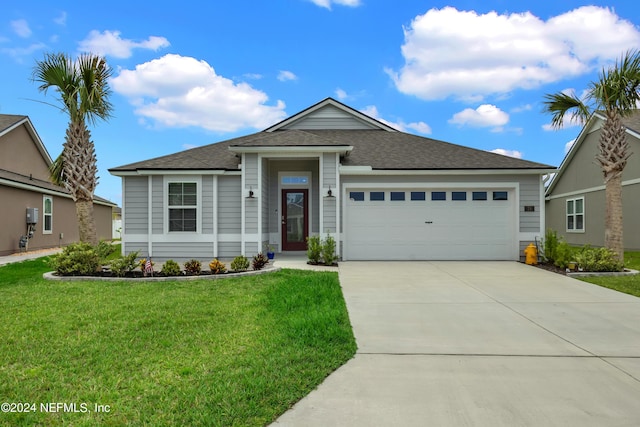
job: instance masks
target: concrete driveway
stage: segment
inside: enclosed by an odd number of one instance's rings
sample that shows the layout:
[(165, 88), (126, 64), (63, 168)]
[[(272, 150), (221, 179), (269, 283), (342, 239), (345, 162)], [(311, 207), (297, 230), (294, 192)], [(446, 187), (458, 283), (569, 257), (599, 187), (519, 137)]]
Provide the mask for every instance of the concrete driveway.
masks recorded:
[(276, 421), (279, 426), (640, 426), (640, 299), (535, 268), (511, 262), (346, 262), (340, 265), (340, 278), (358, 346), (356, 356), (326, 379), (319, 387)]

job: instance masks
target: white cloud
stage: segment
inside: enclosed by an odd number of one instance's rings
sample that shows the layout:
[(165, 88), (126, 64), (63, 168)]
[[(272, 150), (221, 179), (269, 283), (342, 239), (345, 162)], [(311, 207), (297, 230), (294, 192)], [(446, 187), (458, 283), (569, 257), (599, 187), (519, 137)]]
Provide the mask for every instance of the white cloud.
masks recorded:
[(519, 113), (532, 110), (532, 105), (530, 104), (526, 104), (514, 108), (512, 109), (511, 110), (512, 113)]
[(11, 22), (10, 21), (10, 25), (14, 33), (20, 37), (27, 38), (31, 36), (32, 32), (27, 21), (23, 19), (19, 19)]
[(523, 153), (519, 151), (515, 150), (510, 150), (499, 148), (491, 150), (490, 151), (490, 152), (502, 155), (516, 158), (520, 159), (523, 157)]
[(277, 79), (283, 82), (286, 81), (290, 81), (297, 80), (298, 77), (292, 72), (290, 71), (285, 70), (281, 70), (278, 75)]
[(335, 89), (335, 93), (336, 97), (340, 100), (344, 100), (348, 98), (348, 96), (347, 92), (340, 88)]
[(275, 106), (264, 105), (269, 100), (265, 93), (253, 88), (248, 83), (235, 83), (230, 79), (217, 75), (214, 69), (205, 61), (173, 54), (169, 54), (160, 58), (136, 66), (135, 70), (124, 70), (110, 81), (114, 91), (127, 97), (135, 107), (135, 114), (167, 127), (198, 127), (217, 132), (232, 132), (245, 128), (264, 128), (285, 118), (284, 103), (278, 100)]
[(576, 141), (576, 139), (574, 139), (567, 142), (564, 147), (564, 154), (567, 154), (571, 149), (575, 143)]
[(101, 33), (96, 30), (92, 30), (87, 37), (79, 43), (79, 51), (84, 52), (88, 52), (104, 56), (110, 56), (118, 58), (128, 58), (132, 56), (133, 49), (147, 49), (155, 51), (170, 45), (169, 41), (165, 37), (151, 36), (146, 40), (140, 42), (136, 42), (130, 39), (122, 39), (120, 31), (111, 31), (107, 30)]
[(25, 48), (1, 48), (0, 52), (11, 56), (15, 58), (20, 62), (22, 62), (22, 57), (31, 55), (36, 51), (45, 49), (47, 46), (43, 43), (34, 43)]
[(363, 3), (359, 0), (309, 0), (318, 6), (323, 7), (330, 10), (332, 5), (333, 4), (351, 7), (358, 7)]
[(244, 76), (244, 78), (252, 80), (259, 80), (263, 78), (263, 75), (256, 73), (246, 73), (242, 76)]
[(411, 129), (419, 133), (424, 134), (431, 134), (432, 130), (429, 125), (422, 121), (418, 122), (406, 123), (402, 121), (394, 122), (389, 121), (382, 118), (379, 113), (376, 106), (368, 106), (359, 111), (399, 131), (403, 132), (407, 132), (408, 129)]
[(494, 131), (502, 131), (504, 125), (506, 125), (509, 121), (509, 115), (494, 105), (488, 104), (484, 104), (475, 109), (468, 108), (455, 114), (452, 118), (448, 120), (448, 123), (460, 126), (483, 127), (492, 127)]
[(529, 89), (570, 77), (584, 74), (605, 63), (616, 59), (622, 52), (640, 45), (640, 31), (631, 22), (621, 19), (611, 9), (593, 6), (585, 6), (551, 18), (545, 21), (529, 12), (508, 14), (489, 13), (479, 14), (473, 11), (459, 11), (452, 7), (433, 9), (416, 17), (405, 30), (405, 40), (401, 49), (406, 63), (399, 71), (387, 70), (399, 91), (427, 100), (442, 99), (449, 97), (478, 100), (489, 95), (503, 94), (518, 89)]
[(61, 26), (66, 26), (67, 14), (64, 10), (58, 17), (54, 18), (54, 23), (55, 23)]

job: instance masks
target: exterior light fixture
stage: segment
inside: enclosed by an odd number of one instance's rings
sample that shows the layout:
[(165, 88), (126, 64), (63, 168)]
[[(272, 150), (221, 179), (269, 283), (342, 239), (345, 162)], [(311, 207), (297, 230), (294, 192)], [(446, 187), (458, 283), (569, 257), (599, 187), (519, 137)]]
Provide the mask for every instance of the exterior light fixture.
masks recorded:
[(324, 197), (327, 198), (335, 198), (335, 197), (332, 193), (331, 187), (329, 184), (329, 188), (326, 196)]
[(245, 198), (250, 199), (254, 199), (255, 197), (254, 198), (254, 193), (252, 189), (252, 186), (250, 186), (250, 189), (247, 197)]

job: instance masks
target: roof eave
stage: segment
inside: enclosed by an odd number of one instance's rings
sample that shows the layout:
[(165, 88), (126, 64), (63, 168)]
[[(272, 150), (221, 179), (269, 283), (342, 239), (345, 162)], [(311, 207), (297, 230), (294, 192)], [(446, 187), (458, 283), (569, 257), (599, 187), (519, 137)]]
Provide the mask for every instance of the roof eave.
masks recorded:
[(231, 152), (239, 154), (252, 153), (264, 154), (269, 153), (279, 154), (284, 153), (333, 153), (346, 154), (353, 150), (353, 146), (349, 145), (331, 146), (307, 146), (309, 145), (301, 146), (254, 146), (239, 145), (235, 146), (230, 146), (229, 149)]

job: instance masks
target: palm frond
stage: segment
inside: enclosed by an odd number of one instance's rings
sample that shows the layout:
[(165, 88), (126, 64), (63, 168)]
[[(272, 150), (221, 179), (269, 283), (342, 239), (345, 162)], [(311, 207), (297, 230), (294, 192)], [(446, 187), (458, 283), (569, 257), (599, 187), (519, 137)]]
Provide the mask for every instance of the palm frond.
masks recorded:
[(561, 92), (557, 93), (544, 95), (543, 112), (551, 114), (552, 116), (551, 124), (554, 129), (561, 129), (565, 123), (567, 116), (569, 121), (582, 124), (586, 122), (593, 113), (587, 104), (573, 93), (569, 94)]
[(64, 161), (63, 156), (61, 153), (52, 163), (49, 167), (49, 172), (51, 181), (56, 185), (60, 186), (64, 186), (65, 182), (64, 171)]
[(636, 50), (629, 50), (616, 61), (615, 65), (607, 69), (603, 69), (599, 74), (599, 78), (593, 85), (594, 98), (598, 104), (598, 108), (605, 110), (617, 110), (622, 117), (632, 112), (640, 101), (640, 51)]

